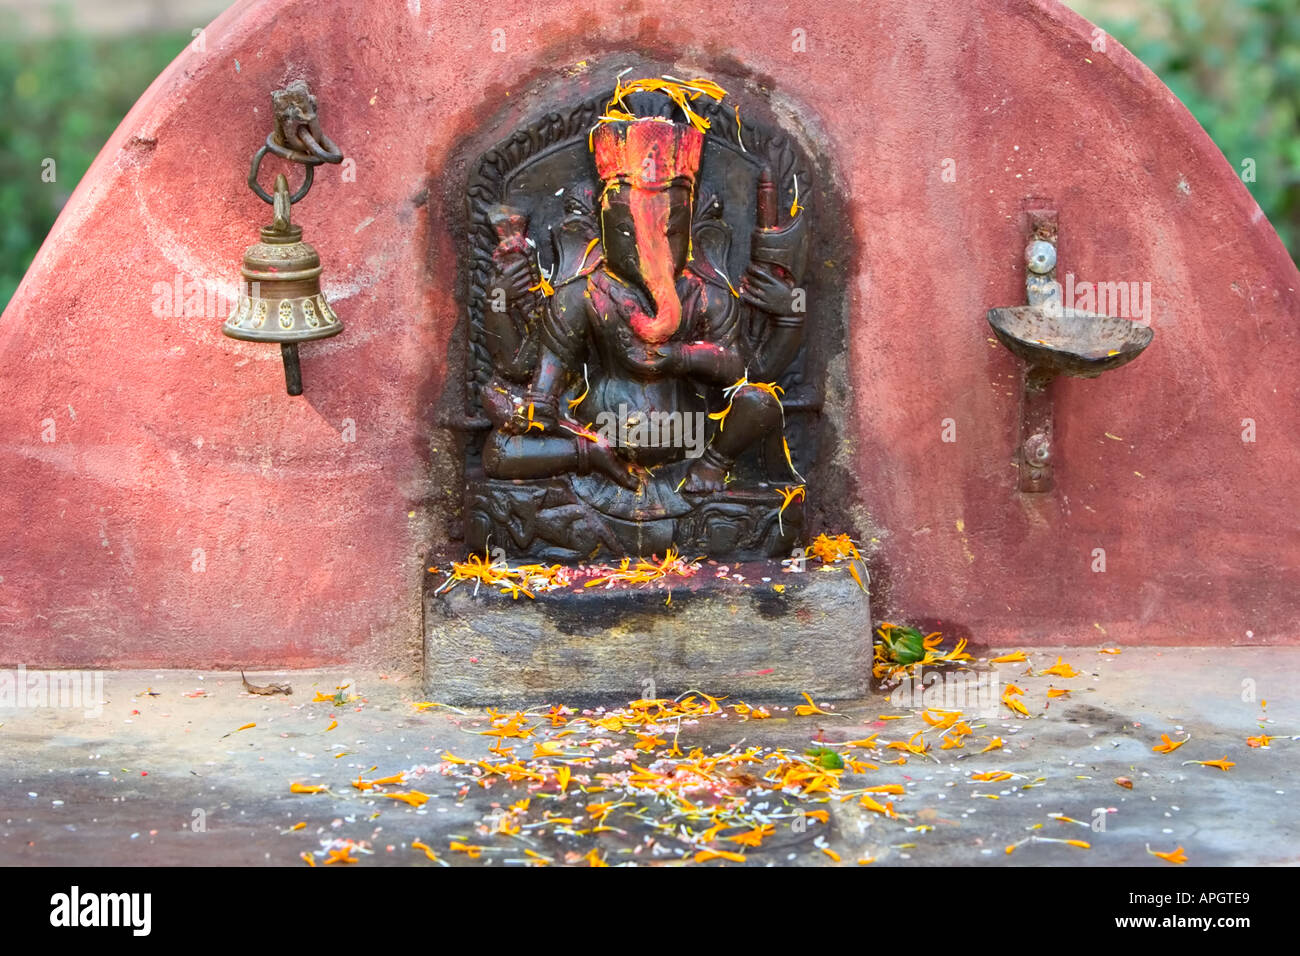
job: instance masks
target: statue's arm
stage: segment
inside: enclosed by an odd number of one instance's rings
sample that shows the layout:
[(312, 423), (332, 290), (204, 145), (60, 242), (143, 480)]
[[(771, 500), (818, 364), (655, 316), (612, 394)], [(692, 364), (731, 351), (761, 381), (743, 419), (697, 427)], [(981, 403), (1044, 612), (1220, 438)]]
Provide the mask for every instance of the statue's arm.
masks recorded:
[(672, 344), (669, 348), (669, 367), (672, 372), (702, 381), (708, 384), (725, 387), (739, 380), (745, 372), (744, 357), (739, 346), (738, 323), (738, 311), (729, 291), (702, 284), (699, 289), (700, 298), (697, 303), (701, 316), (694, 333), (699, 337), (693, 341)]
[(751, 381), (775, 381), (795, 358), (803, 342), (805, 319), (803, 311), (796, 308), (795, 288), (793, 282), (778, 276), (766, 265), (753, 262), (747, 272), (741, 293), (742, 301), (766, 315), (766, 331), (749, 357), (748, 364)]
[[(558, 420), (558, 399), (585, 361), (588, 348), (587, 300), (584, 294), (586, 286), (585, 281), (576, 281), (561, 286), (548, 300), (542, 315), (539, 332), (540, 341), (537, 367), (524, 397), (525, 405), (533, 405), (532, 420), (552, 424)], [(513, 423), (507, 430), (518, 433), (529, 428), (526, 421)]]
[(504, 377), (512, 381), (524, 381), (532, 374), (536, 353), (534, 345), (537, 334), (536, 317), (542, 310), (526, 300), (537, 294), (524, 291), (519, 300), (511, 301), (506, 309), (499, 311), (491, 306), (483, 312), (484, 338), (492, 357), (494, 366)]
[(673, 344), (672, 366), (681, 374), (718, 386), (729, 386), (741, 378), (745, 371), (743, 360), (737, 347), (733, 344), (729, 345), (706, 341)]

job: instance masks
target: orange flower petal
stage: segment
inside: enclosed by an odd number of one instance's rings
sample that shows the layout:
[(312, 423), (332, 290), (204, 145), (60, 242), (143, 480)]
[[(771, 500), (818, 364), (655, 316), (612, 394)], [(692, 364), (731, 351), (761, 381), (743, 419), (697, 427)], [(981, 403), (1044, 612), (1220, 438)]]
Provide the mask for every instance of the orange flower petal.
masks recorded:
[(1182, 846), (1178, 846), (1174, 851), (1164, 852), (1151, 850), (1148, 844), (1146, 848), (1148, 853), (1174, 864), (1182, 864), (1186, 863), (1188, 859)]

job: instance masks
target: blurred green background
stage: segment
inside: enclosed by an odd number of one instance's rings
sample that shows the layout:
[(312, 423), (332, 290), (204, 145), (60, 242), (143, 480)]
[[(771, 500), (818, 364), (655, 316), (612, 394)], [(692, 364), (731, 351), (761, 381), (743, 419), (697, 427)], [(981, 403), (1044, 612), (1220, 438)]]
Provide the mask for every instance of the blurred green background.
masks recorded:
[[(0, 17), (7, 25), (0, 43), (0, 199), (0, 309), (8, 301), (67, 198), (113, 130), (156, 75), (193, 39), (191, 30), (206, 25), (221, 8), (221, 0), (64, 0), (0, 0)], [(1191, 110), (1241, 176), (1245, 159), (1254, 160), (1254, 181), (1246, 183), (1295, 258), (1300, 262), (1300, 0), (1070, 0), (1069, 4), (1141, 58)], [(55, 182), (42, 181), (43, 160), (55, 160)]]
[[(7, 28), (0, 37), (0, 212), (0, 309), (8, 302), (58, 214), (98, 152), (143, 91), (172, 59), (192, 41), (190, 30), (103, 36), (91, 35), (69, 26), (38, 36), (22, 36)], [(43, 181), (49, 177), (47, 159), (53, 159), (53, 182)]]
[[(1143, 61), (1175, 94), (1203, 126), (1239, 174), (1279, 234), (1293, 258), (1300, 264), (1300, 0), (1066, 0), (1066, 4), (1098, 25)], [(1253, 183), (1245, 174), (1246, 159), (1254, 161)]]

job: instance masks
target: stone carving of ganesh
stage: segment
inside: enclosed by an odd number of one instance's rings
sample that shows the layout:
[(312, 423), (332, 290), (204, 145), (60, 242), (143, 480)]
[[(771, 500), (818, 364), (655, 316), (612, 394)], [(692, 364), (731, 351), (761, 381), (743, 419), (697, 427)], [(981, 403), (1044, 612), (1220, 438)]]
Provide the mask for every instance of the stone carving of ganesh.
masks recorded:
[[(734, 277), (696, 241), (721, 220), (722, 195), (701, 196), (701, 163), (709, 127), (691, 103), (723, 96), (713, 83), (662, 80), (621, 83), (587, 137), (595, 179), (563, 185), (564, 219), (550, 230), (556, 257), (549, 275), (543, 275), (528, 217), (515, 207), (495, 205), (489, 214), (495, 233), (483, 312), (482, 340), (491, 360), (490, 375), (478, 385), (478, 397), (490, 427), (480, 450), (485, 486), (471, 489), (469, 544), (493, 542), (517, 553), (552, 556), (661, 553), (670, 544), (711, 554), (784, 551), (790, 542), (789, 487), (802, 484), (789, 453), (780, 381), (804, 345), (806, 310), (800, 283), (807, 242), (805, 212), (782, 217), (770, 169), (760, 168), (753, 190), (749, 259), (741, 275)], [(731, 488), (736, 461), (756, 446), (785, 449), (764, 480)], [(774, 488), (786, 485), (785, 502)]]

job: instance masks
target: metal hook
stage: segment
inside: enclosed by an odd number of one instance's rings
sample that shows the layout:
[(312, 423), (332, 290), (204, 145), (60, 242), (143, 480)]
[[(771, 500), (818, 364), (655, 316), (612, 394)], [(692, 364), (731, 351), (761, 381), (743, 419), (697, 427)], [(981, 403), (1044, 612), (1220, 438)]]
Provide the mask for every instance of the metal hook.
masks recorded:
[(335, 164), (340, 163), (343, 158), (341, 150), (322, 133), (321, 138), (324, 144), (318, 143), (307, 126), (302, 126), (299, 131), (299, 137), (319, 162)]
[(257, 180), (261, 162), (268, 152), (305, 167), (305, 178), (303, 183), (290, 199), (291, 204), (298, 202), (306, 196), (312, 184), (315, 166), (325, 163), (338, 164), (344, 159), (341, 151), (320, 127), (316, 109), (316, 101), (304, 81), (296, 80), (285, 88), (271, 93), (276, 123), (275, 127), (253, 158), (247, 185), (267, 204), (274, 204), (274, 198), (260, 186)]
[[(273, 196), (265, 191), (260, 185), (257, 180), (261, 163), (268, 151), (274, 151), (279, 155), (279, 150), (273, 149), (268, 136), (268, 144), (259, 149), (253, 159), (247, 183), (252, 191), (265, 202), (273, 205), (275, 200)], [(305, 178), (303, 184), (290, 198), (290, 204), (297, 203), (306, 196), (313, 183), (315, 163), (304, 164), (305, 172)]]

